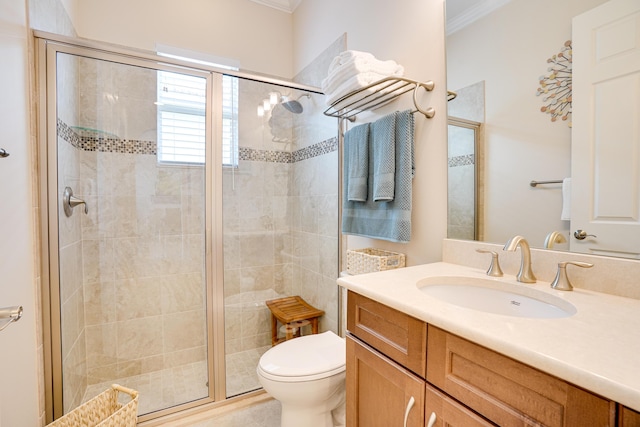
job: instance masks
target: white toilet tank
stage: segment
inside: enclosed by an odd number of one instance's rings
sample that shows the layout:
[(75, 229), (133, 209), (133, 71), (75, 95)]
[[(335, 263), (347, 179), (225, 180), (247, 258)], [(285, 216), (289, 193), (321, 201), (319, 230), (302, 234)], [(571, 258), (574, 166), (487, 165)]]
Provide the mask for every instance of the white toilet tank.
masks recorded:
[(310, 381), (335, 375), (345, 370), (346, 356), (345, 340), (329, 330), (328, 331), (320, 334), (304, 336), (283, 342), (264, 353), (259, 362), (259, 369), (262, 375), (275, 381), (289, 382)]

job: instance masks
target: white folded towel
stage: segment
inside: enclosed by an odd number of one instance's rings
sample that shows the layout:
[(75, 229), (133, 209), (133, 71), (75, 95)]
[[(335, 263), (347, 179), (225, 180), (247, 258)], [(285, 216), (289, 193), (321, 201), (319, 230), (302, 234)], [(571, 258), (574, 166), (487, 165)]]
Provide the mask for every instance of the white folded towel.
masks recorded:
[(346, 51), (335, 57), (330, 65), (328, 75), (322, 82), (322, 89), (326, 96), (327, 105), (330, 105), (338, 99), (351, 91), (356, 90), (389, 76), (401, 77), (404, 73), (404, 68), (392, 60), (382, 61), (377, 59), (370, 53), (350, 50), (352, 51)]
[(352, 50), (348, 50), (342, 52), (337, 56), (333, 59), (329, 67), (328, 72), (330, 74), (337, 68), (341, 65), (354, 59), (359, 58), (372, 60), (376, 59), (373, 54), (367, 52)]
[(571, 220), (571, 178), (564, 178), (562, 185), (562, 205), (561, 220)]
[(327, 77), (322, 82), (322, 88), (324, 93), (332, 93), (345, 81), (358, 74), (370, 72), (379, 74), (385, 76), (402, 76), (404, 73), (404, 68), (393, 60), (383, 61), (378, 60), (372, 57), (355, 56), (347, 61), (341, 63), (332, 70), (331, 66)]
[[(335, 91), (329, 92), (325, 92), (325, 100), (327, 105), (331, 105), (341, 97), (352, 91), (365, 87), (388, 76), (370, 72), (365, 73), (361, 73), (353, 76), (342, 83)], [(335, 109), (340, 109), (337, 105)]]

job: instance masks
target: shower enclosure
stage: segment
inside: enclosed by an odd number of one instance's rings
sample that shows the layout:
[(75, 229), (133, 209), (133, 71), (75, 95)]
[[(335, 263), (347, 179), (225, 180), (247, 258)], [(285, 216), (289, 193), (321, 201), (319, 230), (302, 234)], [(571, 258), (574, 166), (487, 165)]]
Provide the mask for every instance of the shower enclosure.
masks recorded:
[(259, 357), (270, 345), (271, 331), (266, 300), (296, 294), (327, 313), (321, 320), (321, 330), (337, 330), (338, 200), (336, 123), (323, 115), (323, 100), (315, 88), (209, 67), (65, 39), (40, 37), (38, 47), (43, 106), (40, 123), (45, 135), (41, 149), (43, 247), (47, 405), (55, 419), (117, 382), (140, 392), (139, 414), (142, 420), (252, 392), (260, 388), (255, 372)]

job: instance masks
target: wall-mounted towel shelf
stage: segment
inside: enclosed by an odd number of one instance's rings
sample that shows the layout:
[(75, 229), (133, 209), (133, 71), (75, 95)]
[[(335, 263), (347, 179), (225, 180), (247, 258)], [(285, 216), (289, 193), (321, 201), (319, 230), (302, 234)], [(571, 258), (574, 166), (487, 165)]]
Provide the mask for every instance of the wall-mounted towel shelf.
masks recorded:
[(432, 91), (435, 85), (433, 81), (421, 82), (402, 77), (387, 77), (366, 86), (353, 91), (341, 97), (334, 102), (323, 113), (328, 116), (349, 119), (353, 121), (357, 114), (374, 109), (394, 100), (403, 94), (413, 91), (413, 99), (416, 110), (413, 112), (420, 112), (428, 118), (432, 118), (435, 114), (435, 110), (431, 106), (424, 109), (418, 105), (418, 93), (421, 88), (427, 91)]

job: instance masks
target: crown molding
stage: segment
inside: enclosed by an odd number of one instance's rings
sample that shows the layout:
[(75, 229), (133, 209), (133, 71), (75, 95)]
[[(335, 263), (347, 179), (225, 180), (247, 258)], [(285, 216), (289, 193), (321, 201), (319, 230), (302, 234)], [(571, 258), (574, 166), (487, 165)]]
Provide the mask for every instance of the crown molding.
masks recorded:
[(483, 0), (468, 9), (463, 13), (449, 20), (447, 18), (446, 27), (446, 36), (450, 35), (469, 25), (479, 19), (489, 14), (510, 2), (512, 0)]
[(291, 13), (296, 9), (302, 0), (250, 0), (256, 3), (279, 10), (284, 12)]

